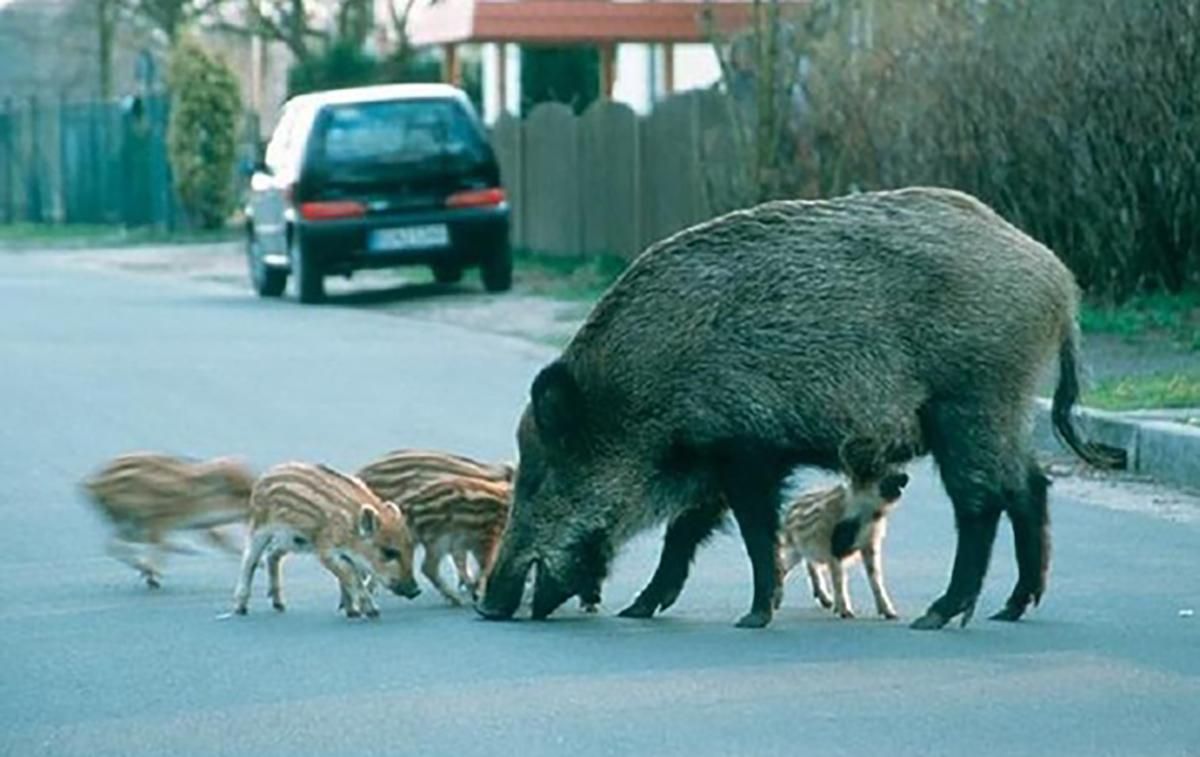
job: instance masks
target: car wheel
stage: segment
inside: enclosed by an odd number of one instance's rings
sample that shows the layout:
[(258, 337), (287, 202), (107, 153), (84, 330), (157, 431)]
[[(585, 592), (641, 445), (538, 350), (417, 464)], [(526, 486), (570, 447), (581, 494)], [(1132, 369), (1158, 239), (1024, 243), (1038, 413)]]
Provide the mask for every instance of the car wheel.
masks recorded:
[(489, 292), (502, 292), (507, 291), (512, 287), (513, 267), (512, 251), (507, 243), (504, 243), (491, 252), (481, 265), (481, 276), (485, 289)]
[(449, 265), (437, 265), (432, 268), (435, 281), (439, 284), (455, 284), (462, 280), (463, 273), (462, 267)]
[(295, 279), (297, 301), (306, 304), (320, 303), (324, 298), (324, 275), (320, 268), (319, 263), (315, 260), (311, 250), (303, 242), (299, 233), (293, 230), (289, 246), (291, 264)]
[(286, 286), (287, 276), (287, 271), (283, 269), (267, 266), (262, 259), (260, 246), (254, 234), (250, 232), (247, 239), (247, 259), (251, 281), (253, 287), (258, 296), (265, 298), (276, 298), (281, 296)]

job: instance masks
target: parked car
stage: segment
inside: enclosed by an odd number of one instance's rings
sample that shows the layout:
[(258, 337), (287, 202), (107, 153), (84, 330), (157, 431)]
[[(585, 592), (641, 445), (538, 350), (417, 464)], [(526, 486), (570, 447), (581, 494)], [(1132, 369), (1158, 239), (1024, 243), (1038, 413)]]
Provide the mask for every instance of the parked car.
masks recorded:
[(484, 287), (492, 292), (510, 289), (513, 265), (509, 244), (509, 209), (495, 156), (477, 114), (462, 90), (447, 85), (403, 84), (344, 89), (300, 95), (286, 102), (279, 122), (252, 177), (246, 210), (247, 254), (252, 284), (261, 297), (279, 297), (291, 275), (299, 301), (309, 303), (322, 300), (326, 275), (350, 275), (354, 270), (411, 265), (430, 265), (438, 283), (458, 282), (466, 267), (479, 266)]

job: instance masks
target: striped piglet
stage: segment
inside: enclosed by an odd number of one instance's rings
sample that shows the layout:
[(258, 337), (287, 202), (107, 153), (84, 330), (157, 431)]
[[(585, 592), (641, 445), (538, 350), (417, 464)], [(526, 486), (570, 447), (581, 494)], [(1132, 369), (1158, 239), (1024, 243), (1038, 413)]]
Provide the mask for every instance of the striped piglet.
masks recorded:
[(349, 617), (376, 617), (380, 613), (367, 587), (377, 579), (395, 593), (412, 599), (421, 593), (412, 574), (413, 541), (403, 514), (395, 504), (381, 500), (360, 480), (322, 465), (287, 463), (270, 468), (255, 484), (251, 497), (250, 529), (242, 559), (241, 571), (235, 592), (235, 614), (246, 614), (254, 574), (262, 556), (266, 554), (270, 597), (275, 610), (284, 611), (280, 566), (285, 555), (291, 552), (315, 552), (322, 565), (337, 578), (342, 593), (339, 608)]
[[(806, 492), (793, 501), (780, 525), (778, 544), (775, 607), (781, 605), (784, 580), (789, 572), (803, 560), (806, 564), (813, 595), (824, 608), (832, 608), (842, 619), (854, 616), (847, 585), (846, 568), (856, 559), (862, 558), (879, 615), (894, 620), (898, 615), (884, 585), (882, 554), (888, 515), (899, 499), (909, 479), (906, 474), (873, 461), (849, 444), (843, 451), (843, 463), (850, 482), (819, 490)], [(826, 571), (832, 576), (833, 596), (829, 594), (825, 580)]]
[(186, 531), (201, 531), (210, 542), (229, 551), (237, 551), (218, 528), (246, 520), (254, 477), (242, 463), (230, 457), (201, 461), (150, 452), (136, 452), (118, 456), (81, 483), (91, 501), (115, 530), (106, 547), (112, 556), (137, 570), (151, 589), (160, 587), (161, 570), (166, 551), (187, 552), (191, 550), (168, 540), (171, 534)]
[[(461, 604), (460, 595), (447, 586), (440, 573), (440, 567), (447, 555), (452, 558), (458, 576), (459, 588), (477, 597), (482, 591), (496, 554), (496, 548), (507, 520), (511, 498), (512, 466), (504, 463), (487, 464), (449, 453), (421, 450), (401, 450), (384, 456), (361, 469), (357, 474), (378, 496), (396, 502), (405, 514), (415, 541), (423, 546), (422, 574), (452, 603)], [(473, 557), (479, 570), (472, 572), (468, 557)]]

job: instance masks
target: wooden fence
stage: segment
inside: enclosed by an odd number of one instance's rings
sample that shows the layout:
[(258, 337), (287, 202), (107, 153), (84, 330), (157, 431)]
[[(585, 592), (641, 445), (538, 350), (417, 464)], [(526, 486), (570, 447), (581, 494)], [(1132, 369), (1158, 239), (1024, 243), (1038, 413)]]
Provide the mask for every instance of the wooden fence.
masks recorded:
[(176, 224), (176, 207), (166, 149), (167, 101), (160, 96), (142, 100), (139, 112), (125, 112), (117, 102), (70, 103), (37, 98), (19, 102), (7, 100), (0, 107), (0, 222), (123, 224), (129, 226), (156, 225), (171, 229)]
[(653, 242), (736, 205), (738, 169), (728, 109), (720, 96), (709, 91), (680, 94), (659, 104), (651, 114), (641, 118), (623, 104), (598, 102), (577, 118), (568, 107), (551, 102), (537, 106), (524, 121), (504, 116), (494, 126), (492, 137), (513, 209), (513, 246), (544, 254), (580, 257), (609, 253), (630, 259)]

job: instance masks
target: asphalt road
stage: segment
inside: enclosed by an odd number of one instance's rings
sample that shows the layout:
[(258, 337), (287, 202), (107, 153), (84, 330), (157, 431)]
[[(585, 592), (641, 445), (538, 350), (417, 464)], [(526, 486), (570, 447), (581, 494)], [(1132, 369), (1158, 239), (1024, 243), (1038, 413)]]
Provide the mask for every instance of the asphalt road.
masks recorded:
[[(1055, 560), (1048, 599), (1026, 622), (1007, 626), (982, 619), (1005, 598), (1014, 576), (1008, 534), (1000, 539), (978, 619), (966, 629), (923, 634), (874, 618), (838, 621), (813, 608), (796, 574), (784, 610), (766, 631), (737, 631), (731, 624), (749, 604), (749, 567), (736, 537), (722, 536), (703, 552), (678, 606), (654, 622), (623, 621), (613, 616), (649, 575), (656, 551), (653, 533), (630, 546), (618, 561), (598, 618), (567, 607), (549, 622), (488, 623), (443, 604), (430, 589), (414, 602), (385, 596), (380, 621), (349, 622), (335, 614), (337, 588), (312, 560), (297, 558), (287, 568), (288, 613), (273, 614), (257, 585), (249, 617), (224, 620), (237, 570), (234, 558), (214, 553), (172, 559), (161, 591), (148, 592), (132, 572), (103, 555), (104, 528), (75, 490), (76, 482), (112, 454), (140, 447), (199, 455), (242, 454), (258, 469), (285, 459), (318, 460), (351, 468), (392, 447), (427, 446), (498, 459), (513, 455), (512, 433), (532, 375), (551, 355), (542, 347), (440, 325), (341, 307), (303, 308), (201, 284), (61, 268), (28, 256), (0, 255), (0, 613), (0, 755), (356, 754), (471, 755), (939, 754), (1200, 755), (1200, 619), (1179, 611), (1200, 606), (1200, 524), (1098, 506), (1055, 491)], [(927, 466), (920, 466), (892, 525), (886, 555), (890, 588), (903, 616), (914, 617), (944, 586), (953, 547), (951, 511)], [(856, 570), (852, 586), (860, 612), (871, 607), (864, 579)]]

